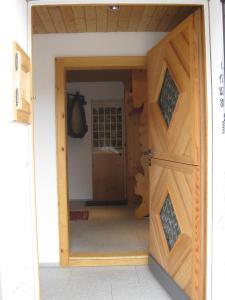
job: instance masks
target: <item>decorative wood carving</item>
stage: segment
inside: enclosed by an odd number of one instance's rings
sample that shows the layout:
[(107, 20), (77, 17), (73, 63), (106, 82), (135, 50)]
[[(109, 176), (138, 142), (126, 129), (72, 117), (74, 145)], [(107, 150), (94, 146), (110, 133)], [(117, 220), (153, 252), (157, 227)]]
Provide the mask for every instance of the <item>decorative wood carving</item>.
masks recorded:
[(135, 192), (136, 194), (141, 196), (142, 200), (138, 208), (135, 209), (135, 217), (139, 219), (140, 219), (149, 214), (149, 174), (148, 157), (142, 153), (148, 148), (148, 136), (147, 115), (147, 101), (146, 101), (143, 106), (143, 110), (141, 115), (141, 119), (140, 121), (141, 125), (139, 128), (140, 138), (139, 136), (139, 141), (141, 149), (142, 155), (140, 159), (141, 164), (142, 168), (143, 171), (136, 174), (136, 181)]
[(140, 203), (140, 196), (136, 195), (134, 187), (136, 183), (135, 178), (136, 174), (142, 170), (140, 162), (141, 152), (140, 145), (138, 142), (140, 133), (139, 132), (140, 121), (141, 109), (134, 109), (133, 104), (133, 98), (131, 93), (126, 89), (125, 96), (125, 109), (126, 131), (126, 163), (127, 173), (126, 177), (127, 183), (127, 194), (128, 204), (132, 206), (137, 202)]
[[(142, 153), (147, 149), (148, 145), (147, 108), (147, 74), (145, 70), (132, 70), (132, 95), (127, 96), (127, 107), (128, 115), (127, 130), (128, 134), (127, 139), (127, 159), (128, 173), (127, 171), (128, 181), (127, 185), (128, 187), (128, 198), (133, 205), (137, 199), (140, 204), (135, 210), (135, 217), (140, 219), (147, 215), (149, 210), (148, 183), (148, 164), (147, 157)], [(130, 168), (131, 162), (135, 164), (135, 168)]]

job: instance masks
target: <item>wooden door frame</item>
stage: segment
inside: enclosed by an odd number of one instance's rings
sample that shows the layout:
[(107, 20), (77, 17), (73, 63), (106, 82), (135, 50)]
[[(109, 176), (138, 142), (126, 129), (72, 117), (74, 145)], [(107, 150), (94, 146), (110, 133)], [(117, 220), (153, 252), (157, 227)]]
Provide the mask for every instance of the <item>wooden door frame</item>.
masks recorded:
[[(140, 252), (134, 253), (121, 253), (117, 252), (109, 253), (70, 253), (69, 248), (68, 196), (67, 161), (66, 109), (65, 84), (66, 83), (65, 76), (67, 70), (127, 69), (146, 69), (146, 56), (136, 57), (127, 56), (123, 57), (82, 57), (56, 58), (55, 62), (56, 70), (56, 101), (57, 155), (57, 172), (58, 194), (59, 220), (60, 248), (60, 262), (62, 266), (89, 266), (112, 265), (139, 265), (148, 263), (148, 254)], [(205, 299), (206, 291), (206, 284), (207, 226), (207, 163), (208, 144), (207, 135), (207, 117), (206, 72), (206, 60), (205, 47), (206, 47), (203, 9), (196, 13), (195, 26), (201, 34), (197, 37), (200, 45), (199, 54), (200, 67), (199, 70), (200, 83), (201, 82), (199, 91), (200, 99), (200, 126), (201, 134), (200, 138), (201, 148), (200, 178), (201, 182), (200, 193), (200, 221), (201, 226), (200, 233), (200, 248), (198, 262), (201, 276), (198, 289), (200, 295), (199, 299)]]
[(57, 178), (58, 196), (59, 218), (60, 253), (60, 262), (62, 266), (84, 266), (117, 265), (141, 265), (148, 264), (148, 253), (139, 251), (135, 252), (88, 253), (74, 253), (70, 252), (69, 237), (69, 217), (68, 194), (68, 179), (67, 152), (66, 109), (66, 71), (71, 70), (101, 70), (106, 69), (110, 70), (117, 69), (146, 69), (147, 63), (147, 56), (127, 56), (113, 57), (107, 56), (109, 57), (61, 57), (55, 59), (56, 93), (56, 138), (57, 160)]

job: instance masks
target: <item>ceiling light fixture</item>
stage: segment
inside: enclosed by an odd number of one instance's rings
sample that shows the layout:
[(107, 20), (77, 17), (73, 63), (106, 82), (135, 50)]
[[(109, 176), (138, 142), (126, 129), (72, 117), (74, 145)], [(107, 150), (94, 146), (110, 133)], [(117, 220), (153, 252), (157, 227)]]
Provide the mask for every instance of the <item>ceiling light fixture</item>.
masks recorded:
[(119, 11), (120, 10), (120, 6), (118, 5), (113, 5), (108, 8), (112, 11)]

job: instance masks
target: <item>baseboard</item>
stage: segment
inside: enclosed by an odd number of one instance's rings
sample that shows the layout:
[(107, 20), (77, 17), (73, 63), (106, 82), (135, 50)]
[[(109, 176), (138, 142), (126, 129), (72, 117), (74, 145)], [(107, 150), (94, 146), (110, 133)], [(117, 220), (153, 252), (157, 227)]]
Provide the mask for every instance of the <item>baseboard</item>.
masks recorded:
[(69, 266), (84, 267), (91, 267), (114, 266), (133, 266), (148, 265), (148, 252), (140, 251), (136, 251), (118, 252), (114, 251), (116, 252), (110, 252), (104, 253), (106, 252), (87, 253), (83, 252), (77, 253), (79, 252), (70, 253), (69, 264)]
[(39, 267), (42, 268), (55, 268), (58, 267), (56, 268), (60, 267), (60, 264), (59, 263), (39, 263)]
[(150, 269), (155, 277), (171, 297), (174, 300), (190, 300), (190, 297), (186, 294), (184, 292), (171, 278), (162, 268), (155, 260), (151, 255), (150, 260)]

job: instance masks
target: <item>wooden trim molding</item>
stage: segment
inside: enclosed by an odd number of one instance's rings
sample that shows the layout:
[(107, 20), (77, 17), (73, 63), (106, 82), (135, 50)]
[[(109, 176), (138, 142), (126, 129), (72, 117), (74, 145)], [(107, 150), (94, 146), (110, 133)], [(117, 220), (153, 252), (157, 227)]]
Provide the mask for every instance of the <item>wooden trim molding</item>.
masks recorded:
[(110, 57), (106, 56), (108, 57), (64, 57), (60, 58), (60, 57), (56, 58), (56, 61), (61, 63), (67, 71), (68, 70), (100, 70), (109, 69), (113, 70), (114, 69), (118, 70), (125, 69), (123, 70), (130, 69), (146, 69), (147, 61), (147, 60), (146, 56), (120, 56)]
[[(64, 57), (55, 59), (56, 83), (56, 132), (57, 164), (57, 180), (58, 196), (59, 218), (60, 251), (60, 263), (62, 266), (77, 265), (82, 265), (82, 261), (86, 261), (93, 265), (97, 265), (97, 261), (101, 266), (103, 261), (99, 259), (103, 255), (95, 253), (90, 261), (89, 253), (77, 256), (74, 258), (70, 256), (69, 231), (69, 217), (68, 194), (68, 190), (67, 143), (66, 122), (67, 118), (66, 103), (66, 70), (83, 70), (122, 69), (146, 69), (146, 56), (122, 56), (120, 57), (74, 57), (66, 58)], [(122, 256), (115, 253), (113, 257), (104, 257), (104, 263), (111, 261), (112, 266), (112, 261), (116, 264), (115, 260), (118, 260), (118, 264), (122, 264), (122, 260), (127, 266), (128, 262), (135, 265), (135, 259), (143, 262), (146, 258), (141, 257), (137, 258), (140, 254), (135, 255), (131, 253), (123, 254)], [(136, 257), (134, 260), (130, 257)]]
[(69, 230), (68, 215), (69, 209), (68, 204), (67, 167), (67, 153), (66, 130), (66, 112), (65, 89), (65, 70), (64, 66), (62, 62), (56, 60), (56, 113), (57, 143), (57, 178), (58, 196), (59, 218), (60, 249), (60, 262), (62, 266), (67, 266), (69, 258)]
[(207, 268), (206, 264), (207, 258), (207, 207), (208, 199), (207, 194), (208, 186), (207, 177), (208, 163), (207, 159), (208, 149), (208, 138), (207, 140), (208, 132), (208, 122), (207, 100), (206, 66), (205, 39), (204, 14), (203, 8), (199, 8), (194, 14), (194, 25), (198, 34), (196, 37), (196, 41), (199, 46), (198, 49), (199, 78), (199, 90), (200, 112), (200, 133), (201, 131), (200, 140), (201, 145), (200, 152), (200, 218), (199, 223), (200, 231), (199, 256), (198, 265), (200, 272), (199, 284), (198, 297), (202, 300), (206, 299), (206, 280)]
[(115, 266), (144, 265), (148, 265), (149, 260), (149, 256), (148, 252), (134, 252), (130, 251), (132, 252), (117, 252), (105, 253), (101, 252), (91, 253), (71, 253), (69, 260), (69, 265), (72, 266), (84, 266), (88, 267), (95, 266)]

